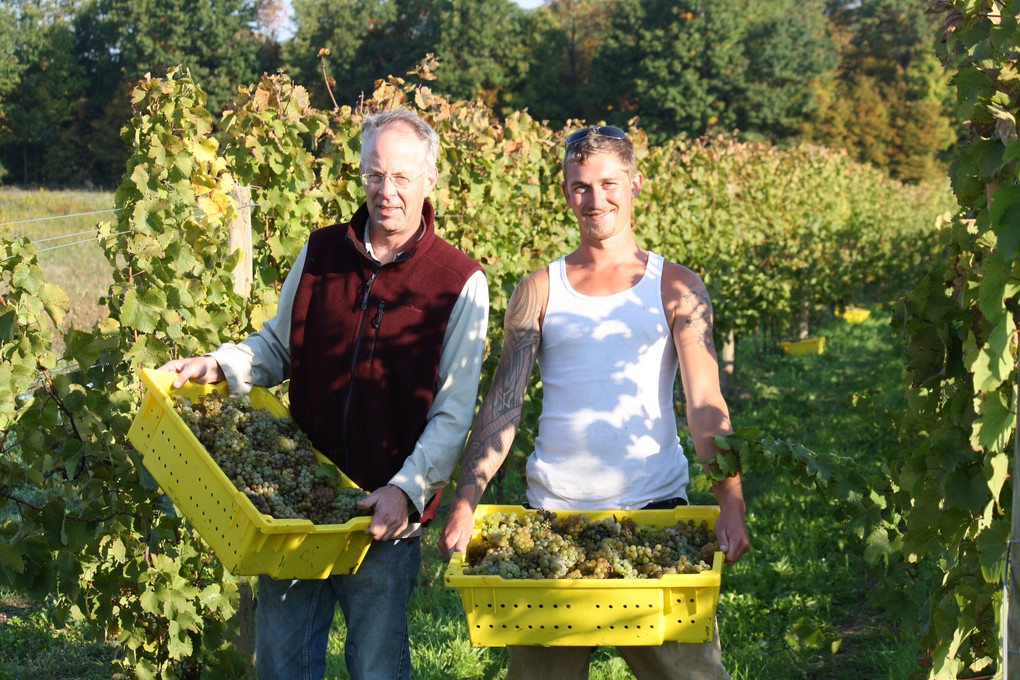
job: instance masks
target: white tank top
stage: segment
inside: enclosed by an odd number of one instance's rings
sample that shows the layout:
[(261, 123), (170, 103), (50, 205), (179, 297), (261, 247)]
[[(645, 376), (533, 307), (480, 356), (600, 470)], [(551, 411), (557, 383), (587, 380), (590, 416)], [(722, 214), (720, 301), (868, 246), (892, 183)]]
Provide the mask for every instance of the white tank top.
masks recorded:
[(672, 393), (677, 372), (677, 355), (661, 300), (662, 256), (650, 252), (645, 272), (635, 287), (609, 296), (588, 297), (573, 290), (568, 282), (563, 257), (549, 265), (549, 299), (543, 322), (538, 362), (544, 391), (535, 448), (527, 463), (528, 503), (535, 508), (587, 510), (602, 509), (637, 509), (653, 501), (685, 496), (690, 471), (678, 438)]

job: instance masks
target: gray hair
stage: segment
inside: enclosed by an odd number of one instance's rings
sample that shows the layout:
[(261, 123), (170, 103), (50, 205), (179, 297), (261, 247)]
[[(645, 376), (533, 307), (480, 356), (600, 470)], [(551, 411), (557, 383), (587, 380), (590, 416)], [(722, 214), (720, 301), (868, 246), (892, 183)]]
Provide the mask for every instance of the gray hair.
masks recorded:
[(423, 146), (428, 167), (432, 168), (436, 166), (439, 148), (439, 141), (438, 136), (434, 129), (421, 119), (417, 113), (405, 108), (393, 108), (367, 116), (361, 126), (361, 160), (363, 164), (364, 151), (381, 131), (387, 127), (397, 125), (405, 126), (417, 136)]

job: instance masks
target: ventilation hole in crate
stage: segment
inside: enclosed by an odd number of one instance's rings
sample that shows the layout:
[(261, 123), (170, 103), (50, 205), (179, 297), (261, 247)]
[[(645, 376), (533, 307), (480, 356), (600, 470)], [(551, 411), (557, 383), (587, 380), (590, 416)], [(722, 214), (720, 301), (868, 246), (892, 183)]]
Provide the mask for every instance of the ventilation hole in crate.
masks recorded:
[(506, 608), (506, 605), (501, 603), (500, 608)]
[(528, 609), (532, 608), (532, 604), (528, 603), (527, 606)]
[(517, 609), (518, 607), (519, 609), (519, 605), (518, 603), (514, 603), (513, 608)]
[(599, 630), (603, 629), (602, 628), (602, 626), (600, 625), (596, 625), (596, 629)]
[(533, 625), (530, 624), (527, 626), (529, 630), (533, 629)]
[(601, 608), (601, 605), (597, 604), (595, 606), (596, 610), (597, 609)]
[(572, 630), (573, 626), (572, 625), (568, 625), (565, 627), (569, 630)]

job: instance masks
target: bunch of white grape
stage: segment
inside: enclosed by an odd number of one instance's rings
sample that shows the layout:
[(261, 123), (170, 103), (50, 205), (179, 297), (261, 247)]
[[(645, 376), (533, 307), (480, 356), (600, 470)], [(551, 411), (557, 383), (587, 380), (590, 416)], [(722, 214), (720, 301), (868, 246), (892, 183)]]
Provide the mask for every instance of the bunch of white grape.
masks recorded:
[(506, 578), (542, 579), (557, 578), (583, 579), (636, 578), (655, 578), (670, 574), (688, 574), (709, 571), (719, 546), (715, 535), (706, 522), (682, 521), (666, 527), (639, 526), (629, 516), (618, 520), (615, 516), (592, 522), (585, 514), (571, 514), (561, 518), (551, 511), (539, 510), (524, 514), (493, 512), (481, 518), (478, 536), (468, 546), (464, 573), (470, 575), (496, 575)]
[(308, 519), (317, 524), (342, 524), (359, 515), (369, 515), (370, 511), (357, 509), (355, 503), (368, 494), (364, 489), (340, 487), (340, 472), (335, 466), (321, 462), (312, 449), (311, 442), (290, 417), (277, 418), (267, 411), (255, 408), (246, 395), (223, 395), (213, 392), (203, 396), (195, 403), (180, 395), (174, 395), (175, 409), (231, 482), (248, 497), (260, 512), (279, 519)]

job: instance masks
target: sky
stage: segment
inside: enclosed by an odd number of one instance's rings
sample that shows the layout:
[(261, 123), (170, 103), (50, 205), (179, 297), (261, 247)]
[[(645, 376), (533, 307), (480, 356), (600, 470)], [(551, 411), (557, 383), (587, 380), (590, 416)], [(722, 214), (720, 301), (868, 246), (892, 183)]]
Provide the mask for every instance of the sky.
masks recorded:
[[(529, 9), (535, 8), (541, 6), (545, 0), (514, 0), (519, 7)], [(289, 36), (294, 31), (290, 21), (288, 21), (288, 29), (285, 31), (286, 35), (279, 36), (281, 40)], [(291, 10), (289, 0), (286, 4), (289, 17)]]

